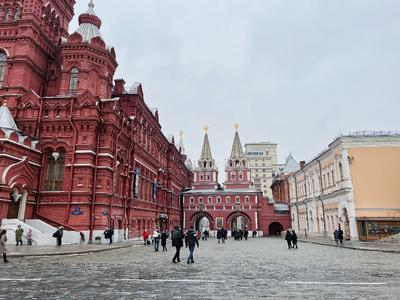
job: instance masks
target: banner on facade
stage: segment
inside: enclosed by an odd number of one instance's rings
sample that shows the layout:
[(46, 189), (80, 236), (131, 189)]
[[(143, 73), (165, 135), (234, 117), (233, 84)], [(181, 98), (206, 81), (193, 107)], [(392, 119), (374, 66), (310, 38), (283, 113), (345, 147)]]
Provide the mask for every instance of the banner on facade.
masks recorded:
[(134, 176), (133, 193), (133, 197), (135, 198), (139, 198), (140, 194), (140, 169), (138, 165), (136, 168), (136, 170)]

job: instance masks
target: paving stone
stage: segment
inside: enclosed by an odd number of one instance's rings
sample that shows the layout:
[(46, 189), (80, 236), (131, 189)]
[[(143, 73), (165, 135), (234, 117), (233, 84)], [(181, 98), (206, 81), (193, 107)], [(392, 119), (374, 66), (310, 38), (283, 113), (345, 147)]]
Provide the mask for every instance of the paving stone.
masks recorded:
[[(186, 265), (187, 249), (182, 248), (181, 263), (175, 264), (171, 262), (174, 251), (170, 244), (167, 252), (154, 252), (153, 248), (148, 246), (126, 248), (103, 252), (72, 256), (26, 257), (13, 258), (9, 264), (0, 265), (0, 299), (171, 299), (257, 299), (261, 298), (294, 299), (306, 298), (311, 299), (400, 299), (400, 262), (398, 254), (361, 251), (300, 242), (298, 250), (288, 250), (284, 240), (272, 238), (265, 239), (257, 238), (246, 241), (229, 241), (225, 244), (217, 244), (215, 239), (200, 242), (200, 247), (195, 249), (195, 264)], [(8, 278), (19, 279), (42, 279), (39, 281), (3, 281)], [(365, 285), (368, 283), (379, 283), (380, 285)]]

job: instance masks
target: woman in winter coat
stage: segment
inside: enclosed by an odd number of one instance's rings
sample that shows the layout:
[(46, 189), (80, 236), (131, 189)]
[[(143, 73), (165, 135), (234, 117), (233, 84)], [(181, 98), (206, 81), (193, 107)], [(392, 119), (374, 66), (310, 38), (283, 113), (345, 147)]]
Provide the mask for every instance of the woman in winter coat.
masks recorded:
[(167, 251), (166, 243), (168, 236), (167, 232), (164, 230), (161, 235), (161, 244), (163, 249), (161, 250), (163, 251)]
[(7, 249), (6, 247), (7, 243), (6, 230), (2, 229), (0, 233), (0, 253), (2, 253), (4, 262), (5, 263), (9, 262), (6, 257)]

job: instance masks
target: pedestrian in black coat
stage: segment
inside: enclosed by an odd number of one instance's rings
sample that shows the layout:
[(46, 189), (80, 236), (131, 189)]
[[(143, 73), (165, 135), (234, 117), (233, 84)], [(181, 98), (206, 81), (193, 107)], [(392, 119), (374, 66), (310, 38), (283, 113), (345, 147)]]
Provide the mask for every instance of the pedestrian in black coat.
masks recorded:
[(171, 235), (172, 239), (172, 246), (176, 248), (176, 252), (172, 260), (173, 263), (180, 262), (180, 250), (182, 246), (183, 248), (183, 237), (182, 232), (179, 227), (180, 226), (175, 226), (175, 229), (173, 230)]
[(190, 226), (190, 228), (188, 232), (186, 234), (185, 240), (186, 248), (189, 248), (189, 255), (187, 259), (187, 264), (192, 263), (194, 263), (193, 253), (194, 253), (195, 246), (199, 247), (199, 244), (198, 239), (195, 233), (193, 226)]
[(288, 245), (288, 249), (291, 249), (292, 247), (292, 235), (288, 229), (285, 237), (285, 241), (286, 240)]
[(338, 239), (341, 245), (343, 244), (343, 231), (339, 226), (337, 233)]
[(161, 235), (161, 244), (163, 248), (162, 252), (163, 251), (167, 251), (166, 243), (168, 236), (167, 232), (164, 230)]
[(293, 248), (299, 249), (298, 248), (297, 243), (297, 239), (298, 239), (297, 235), (293, 229), (292, 231), (292, 244)]

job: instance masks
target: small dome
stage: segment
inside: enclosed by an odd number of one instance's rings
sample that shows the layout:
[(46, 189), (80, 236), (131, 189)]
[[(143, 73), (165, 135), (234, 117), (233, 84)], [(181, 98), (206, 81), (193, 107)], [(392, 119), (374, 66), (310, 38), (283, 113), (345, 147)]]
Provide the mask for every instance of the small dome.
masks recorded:
[(100, 32), (100, 28), (102, 23), (100, 19), (96, 16), (94, 9), (94, 5), (93, 1), (90, 1), (88, 5), (89, 7), (87, 11), (79, 16), (79, 26), (77, 30), (75, 31), (78, 33), (82, 36), (84, 42), (90, 42), (92, 38), (96, 37), (100, 37), (104, 42), (104, 39), (101, 34)]

